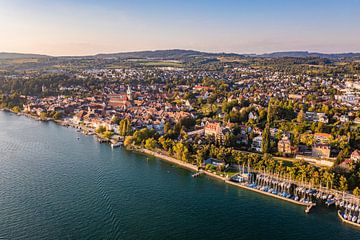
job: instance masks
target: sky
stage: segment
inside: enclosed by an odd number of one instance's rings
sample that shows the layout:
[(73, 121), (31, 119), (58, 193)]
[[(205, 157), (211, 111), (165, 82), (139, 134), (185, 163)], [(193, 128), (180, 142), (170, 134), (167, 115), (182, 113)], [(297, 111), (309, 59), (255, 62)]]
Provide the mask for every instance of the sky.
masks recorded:
[(256, 53), (266, 53), (278, 51), (291, 51), (298, 50), (329, 53), (350, 52), (360, 52), (360, 0), (126, 0), (0, 0), (0, 52), (36, 53), (56, 56), (63, 55), (84, 55), (132, 51), (167, 49), (188, 49), (212, 52)]

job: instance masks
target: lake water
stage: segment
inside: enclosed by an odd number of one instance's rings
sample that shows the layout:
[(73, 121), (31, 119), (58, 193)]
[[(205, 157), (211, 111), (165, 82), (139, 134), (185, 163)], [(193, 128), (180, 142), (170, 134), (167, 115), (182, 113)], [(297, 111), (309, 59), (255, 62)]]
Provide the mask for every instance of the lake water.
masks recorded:
[(149, 158), (120, 148), (113, 150), (107, 145), (98, 143), (93, 136), (84, 136), (73, 129), (59, 126), (53, 123), (44, 123), (0, 111), (0, 239), (163, 239), (306, 239), (327, 240), (360, 239), (360, 230), (343, 224), (338, 219), (335, 210), (317, 207), (307, 216), (302, 207), (227, 185), (220, 181), (204, 176), (195, 179), (191, 177), (191, 172), (154, 158)]

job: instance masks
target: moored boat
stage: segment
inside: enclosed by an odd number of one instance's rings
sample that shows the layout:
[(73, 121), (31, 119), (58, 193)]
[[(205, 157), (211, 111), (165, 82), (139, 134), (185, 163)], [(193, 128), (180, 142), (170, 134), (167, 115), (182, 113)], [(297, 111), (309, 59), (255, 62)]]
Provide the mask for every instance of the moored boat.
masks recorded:
[(348, 215), (344, 214), (343, 215), (339, 209), (338, 214), (339, 218), (343, 221), (341, 222), (347, 223), (349, 224), (360, 228), (360, 223), (359, 225), (358, 220), (357, 222), (353, 222), (352, 219), (348, 220)]
[(119, 147), (123, 145), (123, 143), (122, 142), (118, 142), (116, 143), (112, 143), (111, 146), (113, 148)]

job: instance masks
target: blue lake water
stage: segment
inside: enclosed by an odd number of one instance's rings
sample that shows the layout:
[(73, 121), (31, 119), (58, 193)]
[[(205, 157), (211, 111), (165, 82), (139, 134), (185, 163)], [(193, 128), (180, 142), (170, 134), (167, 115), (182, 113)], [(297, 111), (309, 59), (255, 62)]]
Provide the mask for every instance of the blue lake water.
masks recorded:
[(127, 151), (121, 148), (113, 150), (107, 145), (98, 143), (93, 136), (84, 136), (73, 129), (59, 126), (53, 123), (44, 123), (0, 111), (0, 239), (163, 239), (297, 239), (337, 240), (344, 239), (360, 239), (360, 229), (342, 224), (338, 218), (334, 209), (316, 208), (307, 216), (302, 207), (227, 185), (220, 181), (204, 176), (195, 179), (191, 177), (191, 172), (157, 159), (151, 158)]

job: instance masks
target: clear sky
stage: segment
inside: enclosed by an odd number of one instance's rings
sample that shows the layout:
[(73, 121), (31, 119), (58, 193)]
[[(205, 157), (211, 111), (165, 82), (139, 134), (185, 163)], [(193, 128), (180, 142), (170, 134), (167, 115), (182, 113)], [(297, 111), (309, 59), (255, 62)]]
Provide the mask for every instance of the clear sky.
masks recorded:
[(277, 51), (302, 50), (325, 52), (360, 52), (360, 0), (125, 0), (0, 0), (0, 51), (49, 54), (54, 55), (79, 55), (140, 50), (169, 49), (190, 49), (213, 52), (260, 53)]

